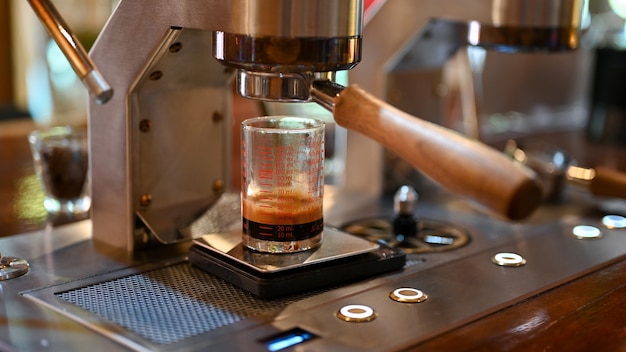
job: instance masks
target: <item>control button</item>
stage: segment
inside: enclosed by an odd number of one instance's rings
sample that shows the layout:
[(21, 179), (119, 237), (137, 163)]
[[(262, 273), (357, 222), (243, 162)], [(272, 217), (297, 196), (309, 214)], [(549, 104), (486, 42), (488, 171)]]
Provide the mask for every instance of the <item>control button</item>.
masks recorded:
[(398, 302), (409, 303), (420, 303), (428, 299), (428, 297), (423, 291), (413, 288), (409, 288), (403, 287), (405, 288), (400, 288), (396, 289), (389, 294), (389, 297), (393, 300)]
[(626, 228), (626, 217), (621, 216), (617, 215), (607, 215), (602, 218), (602, 224), (609, 229), (619, 229)]
[(597, 228), (593, 226), (585, 225), (578, 225), (580, 226), (575, 226), (572, 231), (573, 236), (579, 239), (598, 239), (602, 237), (602, 232)]
[(514, 253), (502, 252), (503, 253), (498, 253), (492, 258), (492, 262), (500, 266), (515, 267), (522, 266), (526, 264), (526, 260), (518, 254)]
[(367, 322), (371, 321), (375, 319), (377, 315), (371, 307), (363, 305), (346, 305), (339, 310), (336, 314), (338, 318), (347, 322)]

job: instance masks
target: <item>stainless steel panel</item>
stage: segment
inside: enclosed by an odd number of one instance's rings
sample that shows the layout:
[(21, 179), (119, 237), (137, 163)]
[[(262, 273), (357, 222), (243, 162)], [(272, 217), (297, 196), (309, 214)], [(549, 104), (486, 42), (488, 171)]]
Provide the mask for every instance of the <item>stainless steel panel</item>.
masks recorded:
[(233, 24), (233, 33), (243, 33), (251, 35), (287, 37), (347, 37), (360, 35), (362, 24), (360, 14), (363, 10), (361, 1), (347, 0), (318, 0), (305, 2), (297, 0), (234, 0), (232, 4), (232, 10), (235, 16), (231, 16)]
[[(4, 253), (23, 256), (31, 262), (31, 271), (22, 277), (1, 283), (5, 314), (11, 318), (3, 339), (18, 349), (30, 349), (44, 342), (51, 349), (80, 350), (87, 344), (101, 343), (110, 351), (131, 348), (137, 350), (202, 350), (208, 348), (219, 350), (265, 349), (263, 340), (277, 333), (298, 327), (319, 336), (301, 345), (308, 350), (396, 350), (416, 345), (429, 338), (443, 333), (616, 261), (624, 259), (626, 252), (626, 229), (609, 229), (600, 224), (603, 214), (624, 212), (624, 201), (598, 200), (570, 189), (567, 204), (545, 206), (525, 223), (514, 224), (491, 218), (475, 210), (464, 200), (436, 192), (424, 195), (416, 216), (450, 222), (467, 230), (473, 239), (466, 246), (446, 252), (409, 255), (403, 271), (336, 288), (270, 300), (261, 300), (190, 266), (185, 260), (186, 245), (170, 246), (157, 250), (130, 253), (99, 245), (89, 240), (89, 221), (53, 230), (0, 239), (0, 246)], [(391, 199), (366, 201), (363, 195), (344, 194), (331, 188), (327, 193), (329, 205), (327, 219), (334, 224), (372, 215), (391, 215)], [(350, 323), (337, 318), (334, 313), (347, 304), (368, 305), (379, 315), (372, 322)], [(167, 334), (176, 333), (176, 326), (201, 325), (198, 335), (188, 336), (190, 329), (182, 329), (175, 342), (165, 343), (154, 337), (142, 337), (138, 332), (147, 327), (171, 327)], [(390, 299), (389, 294), (398, 287), (413, 287), (429, 295), (427, 300), (417, 304), (400, 303)], [(499, 252), (516, 252), (527, 260), (526, 266), (504, 267), (492, 263), (492, 257)], [(579, 224), (595, 226), (604, 234), (597, 240), (580, 240), (572, 235), (572, 229)], [(100, 309), (117, 311), (110, 317), (99, 315)], [(202, 307), (200, 316), (189, 315), (198, 305)], [(77, 298), (82, 295), (90, 296), (88, 305)], [(133, 304), (139, 298), (148, 303)], [(132, 319), (123, 324), (116, 319)], [(140, 330), (132, 324), (145, 324)], [(26, 321), (39, 322), (35, 324), (22, 324)], [(97, 302), (119, 302), (102, 305)]]
[[(107, 104), (90, 106), (89, 116), (91, 170), (94, 234), (97, 241), (128, 250), (133, 250), (144, 245), (144, 229), (135, 230), (136, 212), (141, 205), (137, 200), (137, 193), (155, 191), (157, 197), (152, 197), (158, 210), (181, 202), (180, 198), (164, 200), (171, 192), (164, 187), (170, 176), (174, 183), (196, 185), (204, 178), (206, 188), (186, 201), (191, 202), (209, 193), (215, 179), (214, 175), (226, 172), (227, 160), (224, 156), (228, 135), (221, 132), (230, 117), (229, 74), (211, 56), (211, 29), (232, 30), (231, 24), (223, 14), (230, 13), (230, 1), (205, 2), (201, 1), (172, 2), (166, 1), (122, 1), (100, 35), (90, 54), (115, 91), (113, 98)], [(150, 143), (150, 134), (141, 134), (139, 124), (143, 119), (152, 120), (162, 150), (156, 149), (150, 144), (151, 151), (139, 151), (136, 147)], [(167, 153), (168, 158), (158, 163), (148, 159), (142, 169), (133, 165), (141, 153), (160, 153)], [(189, 133), (200, 139), (195, 148), (187, 144), (178, 155), (173, 146), (167, 146), (164, 142), (190, 141)], [(192, 156), (199, 174), (189, 170), (178, 174), (165, 163), (188, 168)], [(177, 39), (185, 39), (179, 52), (170, 51), (170, 45)], [(171, 219), (151, 230), (162, 232), (159, 228), (171, 228), (176, 219)], [(211, 160), (196, 157), (204, 148), (204, 155), (213, 155)], [(146, 189), (136, 188), (139, 177), (150, 185), (142, 184)], [(181, 28), (194, 28), (187, 33), (178, 38)], [(214, 126), (214, 112), (224, 118)], [(158, 179), (157, 168), (166, 169), (162, 179)], [(179, 236), (174, 231), (162, 238)], [(172, 138), (172, 132), (185, 135)], [(205, 205), (211, 201), (210, 197), (202, 201)], [(163, 123), (172, 124), (172, 128), (164, 126)], [(183, 153), (194, 153), (188, 156)]]
[[(133, 207), (150, 233), (164, 244), (189, 239), (188, 232), (179, 231), (188, 226), (211, 205), (223, 190), (228, 188), (230, 165), (230, 111), (231, 91), (228, 87), (233, 75), (213, 59), (211, 52), (212, 32), (190, 29), (170, 30), (138, 82), (132, 87), (129, 97), (132, 102), (130, 137), (132, 148), (132, 169)], [(143, 202), (143, 197), (149, 197), (149, 202)]]

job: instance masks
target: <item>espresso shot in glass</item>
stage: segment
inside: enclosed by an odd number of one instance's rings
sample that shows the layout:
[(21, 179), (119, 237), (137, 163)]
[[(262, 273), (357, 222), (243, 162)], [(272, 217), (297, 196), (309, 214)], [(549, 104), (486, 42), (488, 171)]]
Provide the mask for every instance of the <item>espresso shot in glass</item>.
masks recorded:
[(242, 206), (242, 244), (253, 250), (270, 253), (291, 253), (314, 249), (321, 245), (323, 234), (324, 148), (325, 122), (310, 118), (281, 116), (251, 118), (241, 123)]

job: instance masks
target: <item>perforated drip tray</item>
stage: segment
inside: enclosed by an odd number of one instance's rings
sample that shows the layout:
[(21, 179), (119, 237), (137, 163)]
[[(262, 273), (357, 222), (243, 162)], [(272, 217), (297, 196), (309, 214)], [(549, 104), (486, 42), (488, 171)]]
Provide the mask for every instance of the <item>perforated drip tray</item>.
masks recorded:
[[(25, 292), (24, 296), (48, 307), (133, 350), (155, 351), (160, 350), (207, 350), (210, 346), (223, 344), (228, 335), (240, 333), (273, 319), (288, 306), (346, 284), (354, 280), (330, 280), (325, 286), (314, 289), (309, 285), (295, 293), (290, 289), (289, 294), (273, 299), (261, 298), (195, 266), (185, 256), (177, 259), (125, 269), (66, 283)], [(376, 268), (377, 272), (389, 271), (392, 264), (396, 270), (405, 263), (404, 254), (382, 247), (372, 252), (367, 251), (364, 255), (388, 255), (390, 260)], [(380, 258), (373, 260), (369, 257), (365, 260), (359, 259), (354, 265), (375, 265), (380, 262)], [(313, 274), (307, 276), (297, 271), (296, 280), (307, 277), (309, 282), (319, 274), (319, 266)], [(281, 278), (277, 277), (276, 289), (284, 288)], [(359, 278), (372, 276), (360, 271)], [(287, 277), (286, 284), (295, 278)]]
[(273, 317), (285, 307), (290, 304), (318, 294), (324, 291), (311, 291), (274, 300), (261, 299), (193, 266), (184, 258), (175, 261), (159, 264), (152, 264), (137, 268), (131, 268), (99, 276), (27, 292), (24, 296), (31, 298), (71, 318), (80, 322), (114, 340), (135, 350), (177, 350), (192, 346), (196, 349), (206, 345), (216, 331), (223, 328), (233, 333), (251, 327), (251, 320), (257, 324)]
[(456, 226), (441, 221), (428, 219), (419, 219), (416, 224), (417, 228), (417, 236), (413, 237), (394, 236), (393, 231), (393, 220), (389, 218), (378, 218), (374, 217), (356, 220), (342, 226), (342, 230), (347, 232), (356, 236), (360, 236), (370, 241), (384, 244), (390, 247), (402, 249), (406, 254), (438, 252), (448, 251), (459, 248), (467, 244), (470, 240), (470, 236), (468, 232)]

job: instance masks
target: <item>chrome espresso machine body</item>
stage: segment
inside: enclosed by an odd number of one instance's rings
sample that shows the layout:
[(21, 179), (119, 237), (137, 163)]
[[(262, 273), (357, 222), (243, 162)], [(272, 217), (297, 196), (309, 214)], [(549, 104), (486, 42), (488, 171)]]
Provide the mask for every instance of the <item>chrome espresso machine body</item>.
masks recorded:
[[(303, 88), (276, 85), (290, 85), (292, 80), (279, 77), (294, 73), (323, 77), (332, 76), (334, 71), (349, 69), (360, 60), (361, 3), (357, 1), (339, 1), (292, 2), (220, 1), (150, 2), (124, 1), (117, 7), (90, 54), (116, 92), (109, 103), (90, 105), (92, 175), (94, 238), (117, 247), (132, 250), (148, 245), (154, 239), (167, 244), (190, 238), (178, 230), (187, 226), (229, 187), (230, 174), (231, 102), (231, 84), (235, 68), (263, 76), (250, 78), (273, 94), (274, 90), (295, 90)], [(215, 57), (229, 65), (224, 67)]]
[[(228, 186), (230, 169), (231, 107), (229, 85), (236, 68), (239, 94), (249, 97), (273, 101), (308, 101), (317, 97), (308, 93), (313, 80), (332, 80), (335, 71), (350, 69), (362, 61), (351, 73), (349, 80), (384, 98), (385, 73), (411, 41), (422, 42), (420, 32), (431, 18), (443, 18), (427, 31), (449, 33), (456, 48), (467, 43), (497, 48), (531, 50), (538, 48), (556, 50), (575, 48), (582, 4), (577, 1), (506, 1), (492, 4), (478, 1), (464, 10), (457, 6), (427, 1), (386, 1), (379, 10), (382, 16), (399, 20), (398, 30), (384, 31), (378, 27), (370, 35), (373, 46), (362, 45), (363, 10), (361, 1), (272, 2), (260, 4), (254, 1), (185, 2), (177, 5), (122, 2), (96, 42), (91, 55), (116, 92), (109, 103), (90, 105), (90, 115), (94, 238), (117, 247), (132, 250), (156, 243), (172, 243), (192, 237), (187, 229), (192, 220), (208, 208)], [(361, 134), (351, 133), (347, 139), (345, 188), (379, 195), (382, 183), (380, 148)], [(445, 46), (439, 59), (443, 60), (454, 51)]]
[[(475, 193), (468, 194), (497, 212), (487, 212), (454, 193), (454, 183), (470, 177), (449, 176), (433, 162), (416, 160), (453, 192), (435, 191), (420, 198), (420, 205), (399, 205), (425, 227), (435, 224), (436, 230), (420, 228), (422, 239), (433, 251), (407, 251), (404, 268), (364, 280), (269, 299), (259, 298), (188, 263), (190, 242), (197, 234), (193, 221), (205, 215), (218, 222), (238, 219), (237, 201), (222, 203), (229, 198), (232, 97), (231, 82), (236, 77), (240, 94), (263, 100), (315, 101), (332, 110), (338, 122), (358, 131), (372, 132), (352, 122), (386, 120), (380, 131), (412, 131), (413, 121), (377, 99), (386, 97), (388, 71), (417, 54), (420, 43), (438, 55), (424, 55), (423, 60), (445, 60), (461, 45), (479, 45), (502, 50), (571, 49), (577, 47), (583, 0), (522, 0), (480, 1), (402, 0), (378, 1), (364, 18), (361, 0), (216, 0), (210, 1), (122, 0), (89, 53), (100, 73), (87, 75), (87, 87), (106, 79), (114, 95), (90, 104), (89, 119), (93, 208), (91, 220), (0, 241), (1, 250), (26, 257), (31, 265), (29, 274), (2, 284), (6, 316), (14, 318), (2, 339), (15, 349), (106, 350), (298, 350), (405, 350), (625, 257), (624, 228), (603, 226), (597, 212), (620, 209), (585, 195), (573, 194), (571, 203), (540, 209), (509, 204), (521, 199), (536, 201), (532, 173), (521, 172), (520, 190), (491, 203)], [(360, 133), (349, 131), (345, 186), (326, 189), (324, 222), (339, 228), (361, 217), (392, 217), (391, 200), (381, 195), (381, 147)], [(469, 139), (453, 135), (416, 119), (417, 135), (425, 140), (413, 142), (442, 159), (446, 154), (430, 145), (448, 146), (463, 157), (465, 148), (483, 154)], [(334, 71), (350, 69), (349, 79), (374, 95), (353, 86), (341, 88), (332, 82)], [(490, 180), (500, 165), (508, 165), (494, 153), (483, 180)], [(307, 282), (319, 279), (317, 271), (302, 275)], [(462, 237), (463, 244), (447, 247), (445, 241)], [(592, 237), (588, 231), (592, 224), (603, 236)], [(386, 147), (395, 143), (373, 133)], [(453, 44), (436, 46), (432, 38)]]

